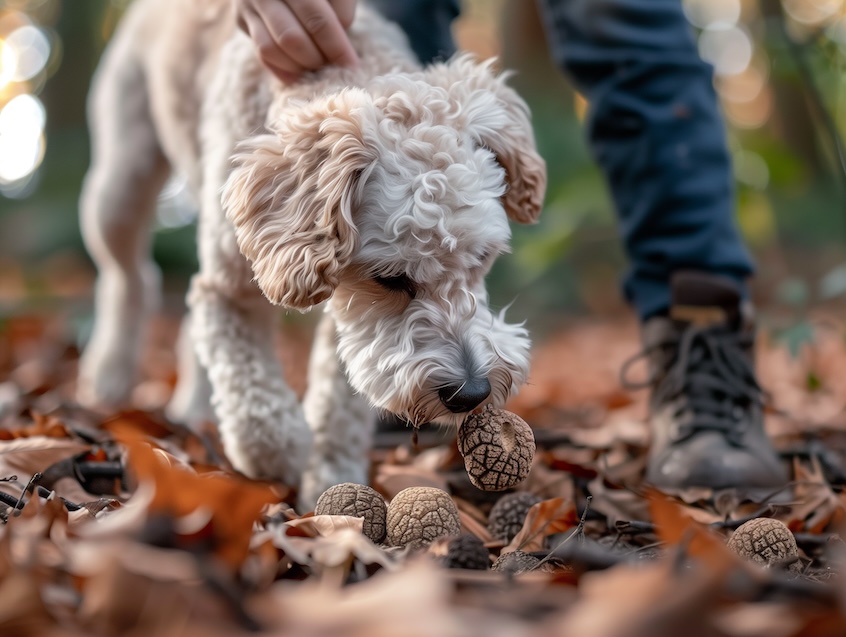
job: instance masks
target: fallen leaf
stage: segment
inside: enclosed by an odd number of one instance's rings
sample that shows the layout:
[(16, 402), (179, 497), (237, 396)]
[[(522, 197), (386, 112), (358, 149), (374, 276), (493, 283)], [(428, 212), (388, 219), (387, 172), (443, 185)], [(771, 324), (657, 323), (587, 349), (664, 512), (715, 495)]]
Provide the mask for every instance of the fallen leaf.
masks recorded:
[(576, 526), (579, 520), (574, 503), (563, 498), (552, 498), (533, 505), (528, 512), (522, 528), (507, 546), (503, 548), (502, 553), (510, 552), (518, 550), (529, 552), (543, 550), (545, 538), (550, 535), (566, 531)]

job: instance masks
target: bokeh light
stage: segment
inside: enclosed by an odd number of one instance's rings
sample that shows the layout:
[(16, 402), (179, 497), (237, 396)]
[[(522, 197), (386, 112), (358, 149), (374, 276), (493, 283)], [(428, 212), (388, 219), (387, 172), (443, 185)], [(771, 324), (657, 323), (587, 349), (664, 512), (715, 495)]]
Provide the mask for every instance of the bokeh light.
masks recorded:
[(700, 29), (704, 29), (717, 24), (731, 26), (737, 24), (741, 14), (741, 0), (685, 0), (683, 4), (684, 12), (690, 23)]
[(804, 25), (813, 26), (818, 26), (823, 24), (837, 15), (842, 9), (844, 0), (783, 0), (784, 11), (794, 20)]
[(741, 27), (720, 22), (709, 24), (701, 33), (699, 39), (699, 49), (701, 57), (713, 65), (717, 76), (729, 76), (739, 74), (746, 70), (752, 59), (754, 47), (751, 38)]
[(13, 81), (17, 73), (18, 65), (18, 57), (15, 48), (2, 39), (0, 39), (0, 91)]
[(0, 186), (15, 186), (21, 181), (29, 177), (40, 166), (44, 153), (44, 128), (46, 117), (44, 107), (37, 97), (24, 93), (12, 99), (0, 111)]
[(44, 85), (54, 53), (50, 34), (38, 24), (34, 16), (43, 14), (50, 6), (53, 0), (18, 0), (4, 3), (5, 10), (0, 7), (0, 195), (8, 197), (23, 197), (31, 192), (35, 177), (44, 157), (46, 142), (45, 131), (46, 111), (37, 94)]
[(32, 79), (44, 69), (49, 59), (50, 53), (50, 42), (39, 27), (28, 25), (17, 29), (5, 38), (4, 49), (11, 49), (16, 61), (16, 68), (12, 80), (20, 82)]

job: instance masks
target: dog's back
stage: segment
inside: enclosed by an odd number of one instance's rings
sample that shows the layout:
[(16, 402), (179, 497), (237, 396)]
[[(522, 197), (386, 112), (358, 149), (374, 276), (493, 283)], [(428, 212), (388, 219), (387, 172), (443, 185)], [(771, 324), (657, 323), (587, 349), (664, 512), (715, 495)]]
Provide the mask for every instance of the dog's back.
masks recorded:
[(198, 163), (199, 152), (198, 129), (204, 89), (209, 83), (223, 43), (231, 36), (235, 28), (233, 4), (230, 0), (135, 0), (130, 6), (101, 62), (91, 93), (92, 119), (102, 115), (102, 108), (98, 108), (98, 101), (108, 101), (116, 85), (131, 93), (142, 93), (147, 102), (162, 149), (176, 169), (190, 177)]
[[(99, 117), (109, 106), (97, 108), (96, 100), (115, 100), (110, 94), (116, 85), (131, 93), (144, 93), (162, 150), (176, 171), (186, 175), (196, 188), (200, 183), (196, 172), (201, 156), (199, 127), (204, 102), (219, 64), (229, 64), (223, 46), (234, 37), (248, 38), (238, 32), (232, 0), (135, 0), (130, 6), (105, 54), (92, 87), (92, 119)], [(417, 65), (404, 37), (396, 25), (389, 24), (362, 3), (358, 8), (355, 23), (348, 33), (361, 58), (360, 78), (362, 83), (380, 74), (399, 69), (412, 71)], [(339, 70), (331, 67), (312, 75), (308, 83), (316, 86), (324, 75), (336, 75)], [(263, 81), (277, 84), (260, 64), (256, 55), (252, 65), (255, 72), (266, 76)], [(345, 73), (344, 84), (359, 85), (355, 77)]]

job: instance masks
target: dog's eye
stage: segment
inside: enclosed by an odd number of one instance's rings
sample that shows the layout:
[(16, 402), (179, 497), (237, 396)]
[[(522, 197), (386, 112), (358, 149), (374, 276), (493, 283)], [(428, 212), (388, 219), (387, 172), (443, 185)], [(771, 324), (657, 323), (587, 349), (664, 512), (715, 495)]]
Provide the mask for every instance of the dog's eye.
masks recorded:
[(416, 285), (407, 275), (397, 275), (395, 276), (375, 276), (374, 279), (379, 285), (389, 290), (402, 292), (406, 293), (409, 297), (414, 298), (416, 294)]

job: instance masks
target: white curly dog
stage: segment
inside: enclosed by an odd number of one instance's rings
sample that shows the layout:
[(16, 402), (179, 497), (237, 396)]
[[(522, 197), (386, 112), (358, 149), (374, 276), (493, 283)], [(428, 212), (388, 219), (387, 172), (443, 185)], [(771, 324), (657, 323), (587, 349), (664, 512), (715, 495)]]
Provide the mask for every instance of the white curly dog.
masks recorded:
[[(244, 474), (300, 485), (301, 502), (312, 503), (325, 488), (342, 481), (365, 482), (372, 419), (367, 405), (396, 414), (415, 425), (430, 422), (456, 424), (480, 404), (502, 405), (527, 379), (530, 353), (527, 331), (489, 308), (484, 279), (496, 256), (510, 249), (509, 219), (526, 224), (537, 220), (546, 186), (545, 164), (537, 153), (526, 104), (490, 67), (465, 55), (421, 69), (400, 29), (361, 5), (349, 35), (362, 61), (357, 69), (330, 67), (285, 86), (260, 64), (252, 41), (238, 30), (230, 0), (136, 0), (129, 8), (96, 73), (90, 101), (93, 159), (81, 197), (82, 234), (98, 268), (94, 334), (81, 359), (78, 392), (83, 403), (113, 406), (127, 400), (133, 387), (145, 319), (156, 305), (158, 277), (149, 255), (150, 227), (159, 192), (171, 171), (186, 176), (199, 204), (199, 269), (190, 286), (178, 386), (168, 412), (175, 420), (190, 423), (206, 418), (212, 404), (227, 457)], [(303, 404), (286, 384), (274, 350), (274, 305), (304, 311), (325, 301), (325, 313), (317, 330)]]

